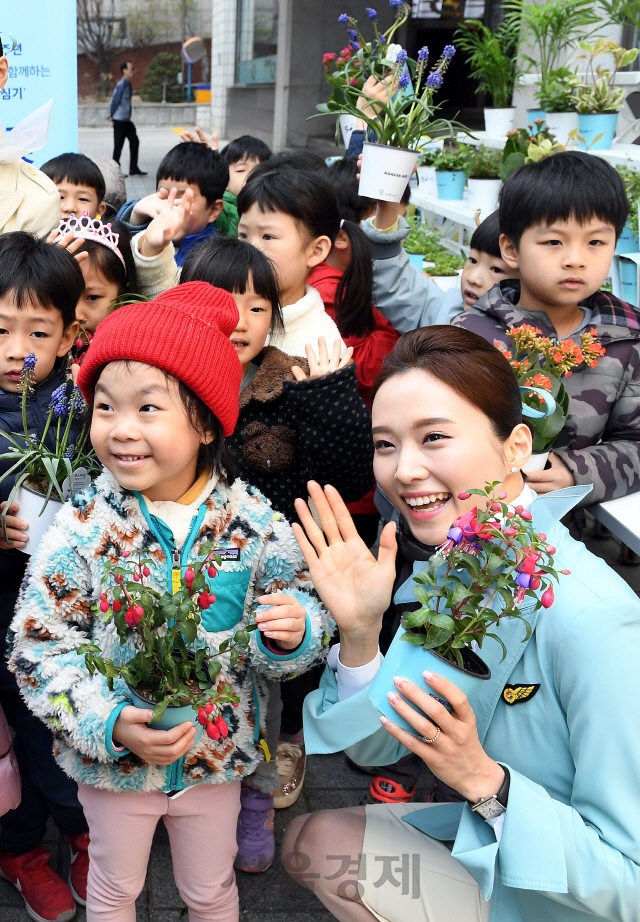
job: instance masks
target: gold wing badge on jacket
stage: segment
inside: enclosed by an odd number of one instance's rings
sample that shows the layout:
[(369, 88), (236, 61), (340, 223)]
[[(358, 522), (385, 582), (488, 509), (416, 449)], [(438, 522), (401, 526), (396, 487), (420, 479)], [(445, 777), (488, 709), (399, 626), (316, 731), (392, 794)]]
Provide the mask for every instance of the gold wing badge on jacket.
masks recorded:
[(506, 685), (502, 693), (502, 697), (506, 704), (512, 706), (530, 700), (536, 694), (540, 687), (540, 683), (528, 685), (529, 684)]

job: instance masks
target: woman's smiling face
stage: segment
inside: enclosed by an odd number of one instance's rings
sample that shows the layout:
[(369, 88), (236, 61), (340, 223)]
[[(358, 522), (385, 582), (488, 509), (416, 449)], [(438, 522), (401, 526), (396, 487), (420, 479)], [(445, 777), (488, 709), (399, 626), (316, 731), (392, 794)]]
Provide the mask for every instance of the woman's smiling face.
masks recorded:
[[(504, 444), (497, 439), (487, 416), (445, 384), (428, 372), (415, 369), (395, 375), (384, 382), (376, 393), (372, 409), (372, 421), (375, 452), (374, 469), (377, 483), (403, 516), (414, 536), (423, 544), (434, 545), (442, 543), (454, 519), (478, 505), (476, 497), (460, 501), (458, 494), (472, 488), (484, 488), (486, 482), (500, 481), (511, 502), (522, 491), (522, 479), (519, 472), (531, 451), (531, 437), (526, 426), (519, 424)], [(511, 466), (517, 466), (518, 473), (511, 473)]]

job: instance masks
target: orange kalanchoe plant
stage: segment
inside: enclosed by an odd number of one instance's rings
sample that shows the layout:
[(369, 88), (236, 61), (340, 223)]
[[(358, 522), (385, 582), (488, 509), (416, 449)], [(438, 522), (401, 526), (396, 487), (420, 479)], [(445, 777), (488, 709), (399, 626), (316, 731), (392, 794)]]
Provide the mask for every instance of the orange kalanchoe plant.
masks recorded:
[[(597, 359), (606, 352), (598, 340), (595, 328), (580, 334), (579, 344), (572, 339), (566, 339), (558, 343), (549, 337), (544, 336), (538, 328), (524, 324), (518, 327), (512, 327), (507, 331), (513, 345), (511, 351), (501, 341), (495, 340), (494, 344), (510, 362), (522, 388), (538, 388), (550, 392), (556, 403), (555, 411), (549, 416), (542, 418), (531, 418), (527, 420), (533, 431), (533, 452), (543, 452), (549, 450), (565, 423), (569, 409), (569, 398), (561, 379), (572, 374), (573, 369), (584, 364), (591, 368), (597, 365)], [(541, 396), (532, 390), (523, 390), (523, 403), (534, 410), (540, 410), (544, 402)]]

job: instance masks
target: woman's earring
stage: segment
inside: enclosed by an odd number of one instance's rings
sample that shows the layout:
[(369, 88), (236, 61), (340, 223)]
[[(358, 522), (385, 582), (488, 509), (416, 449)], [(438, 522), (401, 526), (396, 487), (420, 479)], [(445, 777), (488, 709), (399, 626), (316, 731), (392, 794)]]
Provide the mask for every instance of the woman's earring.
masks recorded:
[(512, 467), (511, 468), (511, 472), (514, 473), (518, 472), (518, 468), (514, 466)]

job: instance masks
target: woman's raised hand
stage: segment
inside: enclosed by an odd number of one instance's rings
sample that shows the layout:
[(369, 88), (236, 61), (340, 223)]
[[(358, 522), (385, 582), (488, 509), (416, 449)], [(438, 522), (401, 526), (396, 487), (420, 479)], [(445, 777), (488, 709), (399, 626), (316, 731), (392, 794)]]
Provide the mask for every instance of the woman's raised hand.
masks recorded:
[[(341, 344), (341, 339), (335, 339), (331, 356), (330, 357), (324, 336), (318, 338), (318, 354), (317, 358), (312, 345), (307, 343), (305, 347), (310, 371), (309, 377), (312, 378), (327, 375), (345, 367), (351, 360), (353, 353), (353, 346), (347, 349), (343, 358), (340, 358)], [(307, 376), (301, 366), (293, 366), (291, 371), (297, 381), (307, 380)]]
[(308, 483), (309, 494), (316, 508), (321, 524), (321, 529), (312, 516), (306, 502), (296, 499), (296, 510), (303, 526), (293, 523), (294, 534), (307, 562), (315, 588), (340, 629), (341, 649), (340, 658), (345, 666), (357, 666), (371, 661), (376, 655), (382, 616), (390, 603), (395, 574), (396, 539), (394, 522), (387, 524), (381, 535), (378, 559), (373, 556), (358, 534), (352, 519), (338, 491), (328, 484), (324, 490), (314, 481)]

